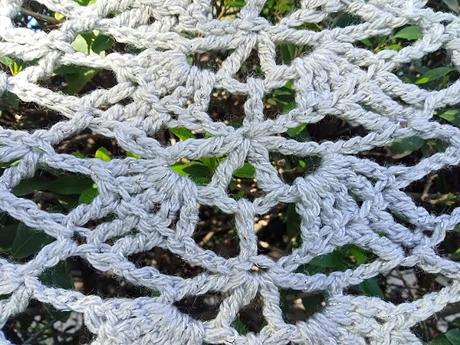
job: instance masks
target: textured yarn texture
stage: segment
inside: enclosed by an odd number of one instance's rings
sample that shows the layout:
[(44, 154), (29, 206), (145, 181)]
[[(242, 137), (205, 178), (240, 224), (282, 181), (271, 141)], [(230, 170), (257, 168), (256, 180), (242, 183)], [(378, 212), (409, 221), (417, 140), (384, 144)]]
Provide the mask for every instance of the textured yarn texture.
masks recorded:
[[(235, 19), (214, 19), (209, 0), (97, 0), (96, 4), (84, 7), (71, 0), (37, 0), (43, 5), (66, 16), (61, 26), (49, 32), (16, 27), (13, 20), (23, 4), (21, 0), (0, 0), (0, 55), (14, 56), (34, 63), (13, 77), (0, 71), (0, 93), (7, 91), (23, 99), (58, 112), (67, 118), (49, 128), (23, 131), (0, 128), (0, 161), (19, 161), (0, 176), (0, 210), (30, 227), (56, 238), (25, 264), (0, 259), (0, 327), (35, 299), (54, 308), (83, 314), (85, 325), (94, 335), (93, 344), (421, 344), (410, 328), (460, 299), (459, 265), (438, 253), (436, 247), (460, 221), (459, 207), (449, 214), (435, 215), (416, 205), (404, 189), (427, 174), (460, 163), (460, 129), (434, 120), (435, 111), (460, 102), (460, 81), (440, 91), (428, 91), (402, 81), (397, 74), (398, 67), (444, 48), (456, 69), (460, 68), (460, 19), (452, 13), (435, 12), (419, 0), (302, 0), (296, 10), (274, 24), (259, 15), (265, 1), (248, 0)], [(45, 212), (29, 199), (16, 197), (11, 191), (19, 182), (34, 175), (40, 165), (91, 177), (100, 192), (90, 204), (80, 204), (67, 214)], [(67, 258), (79, 256), (95, 269), (153, 291), (149, 296), (137, 298), (107, 298), (45, 285), (38, 276)], [(445, 287), (413, 301), (396, 305), (378, 298), (348, 295), (346, 288), (399, 267), (411, 267), (445, 277)], [(294, 203), (301, 218), (301, 245), (276, 261), (258, 253), (254, 217), (268, 213), (279, 203)], [(237, 257), (225, 258), (198, 245), (192, 238), (199, 216), (199, 205), (213, 206), (234, 217), (240, 249)], [(43, 84), (61, 65), (78, 65), (114, 71), (118, 84), (109, 89), (97, 89), (78, 98), (47, 89)], [(358, 154), (413, 135), (444, 141), (447, 148), (410, 166), (380, 165)], [(119, 146), (142, 157), (106, 161), (55, 153), (56, 144), (85, 130), (115, 139)], [(345, 271), (309, 275), (295, 271), (311, 259), (351, 243), (376, 254), (373, 261)], [(330, 115), (366, 129), (367, 134), (345, 140), (300, 142), (281, 135), (291, 128), (318, 121)], [(148, 251), (155, 247), (162, 248), (205, 270), (191, 279), (162, 273), (154, 266), (138, 267), (127, 258), (132, 254)], [(285, 321), (280, 304), (280, 290), (326, 293), (324, 309), (305, 320), (292, 324)], [(207, 109), (214, 89), (247, 97), (243, 114), (230, 114), (245, 118), (241, 127), (236, 128), (212, 118)], [(82, 54), (70, 45), (78, 34), (96, 29), (117, 41), (136, 47), (139, 53)], [(354, 44), (367, 37), (388, 35), (407, 24), (420, 26), (424, 37), (401, 49), (372, 52)], [(282, 180), (268, 157), (272, 151), (288, 156), (319, 156), (320, 167), (288, 184)], [(204, 322), (178, 310), (173, 304), (187, 296), (197, 296), (218, 291), (225, 296), (214, 319)], [(170, 169), (181, 158), (192, 160), (202, 157), (224, 157), (208, 185), (200, 186)], [(255, 167), (257, 186), (265, 193), (254, 200), (230, 198), (227, 191), (232, 174), (247, 161)], [(266, 324), (260, 332), (240, 335), (232, 325), (240, 310), (258, 295), (262, 300)], [(296, 108), (270, 119), (263, 114), (263, 97), (290, 81), (294, 84)], [(301, 27), (302, 22), (317, 23), (335, 13), (349, 13), (360, 18), (362, 23), (315, 32)], [(155, 133), (165, 128), (182, 127), (208, 135), (166, 146), (155, 139)], [(190, 64), (188, 55), (223, 50), (227, 55), (217, 72)], [(310, 50), (287, 65), (276, 64), (276, 46), (283, 42), (309, 46)], [(253, 49), (257, 51), (264, 77), (239, 80), (234, 76)], [(10, 344), (2, 333), (0, 343)]]

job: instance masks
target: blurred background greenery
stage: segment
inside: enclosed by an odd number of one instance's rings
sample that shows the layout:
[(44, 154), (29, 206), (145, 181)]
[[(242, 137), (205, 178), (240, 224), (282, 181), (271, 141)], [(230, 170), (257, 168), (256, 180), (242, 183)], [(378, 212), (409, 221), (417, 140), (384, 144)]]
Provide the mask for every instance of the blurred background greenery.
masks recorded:
[[(82, 344), (91, 340), (91, 335), (85, 328), (79, 315), (55, 310), (34, 300), (24, 312), (9, 320), (4, 328), (8, 338), (18, 344)], [(88, 177), (42, 167), (32, 178), (23, 181), (12, 191), (16, 196), (33, 200), (41, 209), (51, 212), (67, 213), (78, 204), (91, 202), (98, 193), (96, 186)], [(39, 278), (47, 285), (76, 290), (105, 297), (132, 297), (155, 294), (150, 291), (131, 285), (112, 276), (95, 270), (82, 259), (72, 258), (43, 273)], [(441, 277), (411, 268), (401, 268), (350, 287), (348, 293), (374, 296), (396, 303), (414, 300), (431, 291), (438, 291), (444, 283)], [(299, 244), (299, 218), (292, 204), (280, 205), (268, 214), (258, 217), (255, 224), (259, 242), (259, 252), (275, 259), (287, 254)], [(416, 202), (435, 214), (448, 213), (459, 206), (460, 176), (458, 167), (433, 172), (423, 180), (408, 187), (406, 191)], [(443, 89), (458, 79), (460, 73), (453, 67), (448, 51), (439, 50), (400, 68), (397, 73), (402, 80), (429, 90)], [(227, 258), (238, 254), (238, 243), (234, 225), (230, 217), (215, 208), (203, 206), (200, 210), (200, 223), (193, 237), (199, 245)], [(0, 214), (0, 254), (15, 262), (26, 262), (53, 239), (32, 229), (6, 214)], [(42, 82), (45, 87), (70, 95), (80, 96), (98, 88), (109, 88), (117, 83), (111, 71), (73, 65), (58, 67), (51, 79)], [(23, 102), (10, 92), (0, 97), (0, 125), (5, 128), (24, 130), (47, 128), (64, 118), (60, 114), (32, 103)], [(443, 143), (435, 139), (427, 140), (414, 136), (362, 154), (362, 156), (383, 164), (412, 164), (445, 148)], [(137, 154), (123, 150), (116, 141), (87, 131), (65, 140), (56, 147), (57, 152), (107, 161), (127, 157), (142, 158)], [(460, 305), (452, 305), (419, 325), (413, 330), (425, 343), (433, 345), (460, 345)], [(297, 270), (308, 274), (325, 273), (350, 269), (373, 260), (376, 255), (356, 246), (346, 246), (316, 258)], [(293, 128), (283, 135), (300, 141), (344, 139), (367, 133), (364, 128), (352, 126), (336, 118), (328, 117), (318, 123)], [(166, 250), (155, 248), (150, 252), (133, 255), (129, 258), (139, 266), (152, 265), (164, 273), (190, 278), (204, 270), (199, 267), (194, 267)], [(287, 322), (303, 320), (324, 306), (325, 295), (286, 290), (282, 292), (283, 310)], [(46, 32), (59, 28), (66, 18), (35, 1), (25, 1), (20, 15), (15, 18), (16, 25)], [(216, 89), (209, 106), (209, 113), (216, 120), (238, 127), (242, 122), (244, 98)], [(356, 43), (360, 47), (375, 52), (386, 49), (399, 50), (423, 36), (419, 26), (407, 25), (386, 36), (368, 38)], [(79, 34), (72, 43), (74, 49), (86, 54), (106, 54), (123, 51), (137, 52), (134, 48), (120, 44), (98, 30)], [(289, 182), (315, 169), (319, 162), (313, 157), (302, 158), (272, 154), (270, 158), (284, 181)], [(208, 184), (222, 158), (177, 161), (172, 169), (182, 176), (187, 176), (200, 185)], [(211, 320), (217, 313), (219, 304), (223, 297), (219, 294), (207, 294), (197, 297), (187, 298), (175, 304), (180, 310), (202, 320)], [(234, 173), (229, 192), (232, 197), (253, 199), (263, 194), (254, 180), (255, 168), (247, 163)], [(295, 107), (295, 93), (290, 82), (266, 96), (264, 104), (266, 117), (272, 118)], [(265, 326), (261, 311), (261, 301), (259, 297), (241, 311), (234, 325), (240, 333), (256, 332)], [(297, 0), (267, 0), (261, 14), (268, 20), (276, 22), (299, 7)], [(302, 28), (316, 31), (360, 23), (360, 18), (344, 13), (337, 13), (318, 23), (304, 23)], [(245, 4), (245, 0), (213, 0), (213, 14), (218, 19), (234, 18)], [(193, 132), (185, 128), (168, 128), (157, 134), (157, 139), (165, 145), (209, 134)], [(215, 51), (189, 56), (189, 62), (200, 67), (217, 70), (225, 57), (225, 52)], [(278, 64), (289, 64), (294, 59), (308, 53), (308, 47), (280, 43), (276, 50)], [(437, 249), (452, 260), (460, 260), (460, 240), (456, 229)], [(0, 69), (14, 76), (34, 62), (21, 60), (14, 56), (0, 56)], [(248, 76), (262, 76), (257, 53), (253, 52), (235, 77), (243, 80)], [(437, 121), (460, 127), (460, 106), (443, 109), (436, 114)], [(458, 0), (431, 0), (427, 5), (433, 9), (460, 14)], [(1, 173), (18, 162), (5, 162), (0, 165)], [(74, 0), (84, 7), (96, 0)]]

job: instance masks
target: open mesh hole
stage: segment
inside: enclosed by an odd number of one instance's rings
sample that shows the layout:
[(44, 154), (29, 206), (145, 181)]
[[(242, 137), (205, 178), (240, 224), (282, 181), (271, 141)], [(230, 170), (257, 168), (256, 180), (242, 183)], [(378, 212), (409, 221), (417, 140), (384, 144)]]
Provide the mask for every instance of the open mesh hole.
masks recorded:
[(214, 51), (209, 51), (201, 53), (197, 52), (187, 57), (187, 60), (191, 65), (199, 67), (201, 69), (207, 69), (216, 72), (221, 68), (223, 62), (231, 52), (227, 50), (216, 50)]
[(327, 141), (346, 140), (359, 136), (362, 137), (369, 133), (367, 129), (360, 125), (353, 125), (337, 117), (333, 116), (325, 116), (323, 119), (317, 122), (308, 124), (306, 128), (308, 135), (305, 135), (309, 140), (319, 142)]
[(289, 184), (293, 183), (296, 178), (300, 177), (304, 177), (309, 174), (313, 173), (316, 169), (320, 167), (321, 163), (321, 158), (317, 156), (308, 156), (304, 157), (292, 156), (286, 156), (279, 153), (272, 152), (270, 155), (270, 159), (272, 164), (276, 169), (279, 175), (283, 181)]
[(245, 0), (212, 0), (211, 3), (212, 7), (212, 11), (213, 17), (221, 20), (228, 19), (235, 19), (246, 2)]
[(243, 198), (253, 201), (257, 198), (261, 197), (265, 195), (264, 191), (260, 189), (255, 178), (255, 169), (250, 163), (246, 162), (243, 166), (235, 171), (229, 185), (228, 190), (229, 195), (236, 200)]
[(271, 92), (264, 97), (264, 113), (265, 117), (271, 119), (275, 119), (279, 115), (287, 112), (291, 110), (296, 107), (295, 98), (295, 91), (291, 81), (288, 81), (283, 87), (272, 90)]
[(331, 273), (337, 271), (344, 271), (348, 269), (353, 269), (363, 264), (371, 262), (377, 258), (375, 254), (369, 251), (355, 245), (346, 245), (344, 246), (335, 248), (334, 251), (314, 257), (311, 261), (304, 265), (299, 266), (296, 272), (311, 275), (318, 273)]
[(42, 167), (36, 171), (33, 177), (23, 180), (13, 188), (12, 193), (19, 197), (28, 199), (33, 201), (39, 209), (50, 212), (67, 213), (81, 203), (80, 196), (88, 190), (96, 188), (92, 179), (84, 175), (68, 172)]
[(71, 137), (67, 138), (55, 146), (56, 153), (63, 153), (72, 154), (80, 158), (89, 157), (94, 157), (106, 160), (117, 158), (123, 158), (134, 155), (130, 154), (119, 146), (117, 140), (113, 138), (109, 138), (102, 135), (92, 133), (89, 129), (84, 131)]
[(460, 167), (450, 167), (430, 173), (422, 179), (414, 182), (405, 188), (405, 192), (409, 194), (416, 204), (425, 208), (431, 213), (438, 215), (451, 213), (455, 208), (460, 206), (460, 182), (457, 177), (460, 172)]
[(385, 300), (395, 304), (399, 304), (403, 303), (412, 302), (421, 298), (425, 295), (431, 292), (436, 292), (442, 289), (449, 280), (439, 275), (428, 273), (417, 268), (408, 267), (410, 268), (396, 268), (389, 272), (384, 277), (380, 276), (379, 280), (381, 288), (385, 295)]
[(390, 35), (381, 35), (369, 37), (355, 43), (356, 47), (367, 49), (375, 53), (377, 53), (383, 50), (393, 50), (398, 51), (406, 47), (412, 45), (416, 41), (423, 38), (423, 32), (421, 27), (417, 25), (406, 25), (401, 27), (395, 28)]
[(249, 332), (259, 333), (262, 329), (267, 324), (265, 319), (263, 315), (263, 298), (258, 293), (251, 302), (247, 305), (240, 309), (236, 319), (234, 320), (233, 325), (237, 331), (241, 334), (245, 334)]
[(21, 222), (10, 216), (8, 213), (2, 212), (0, 215), (1, 233), (0, 240), (0, 253), (5, 256), (10, 261), (19, 263), (26, 262), (36, 255), (43, 247), (55, 240), (55, 239), (42, 231), (33, 229)]
[(40, 84), (48, 89), (68, 95), (82, 95), (90, 93), (93, 91), (103, 89), (109, 89), (117, 85), (116, 75), (111, 70), (100, 70), (85, 66), (69, 65), (64, 65), (57, 68), (53, 76), (46, 80), (42, 80)]
[(272, 0), (267, 0), (264, 5), (261, 11), (260, 15), (268, 20), (273, 24), (278, 22), (284, 17), (288, 15), (294, 11), (300, 8), (300, 0), (288, 0), (284, 1)]
[(238, 94), (234, 94), (222, 89), (217, 89), (212, 92), (208, 108), (208, 112), (213, 120), (223, 122), (234, 127), (241, 127), (245, 115), (244, 108), (244, 104), (246, 97)]
[(422, 58), (403, 65), (398, 69), (398, 75), (401, 75), (401, 81), (408, 83), (415, 84), (420, 87), (429, 90), (439, 90), (447, 88), (457, 81), (460, 75), (456, 68), (452, 64), (449, 52), (442, 48), (426, 55)]
[(148, 296), (154, 297), (158, 296), (158, 292), (142, 286), (137, 286), (110, 272), (104, 272), (97, 270), (87, 261), (79, 257), (71, 257), (57, 265), (46, 270), (39, 277), (44, 284), (51, 287), (57, 287), (75, 290), (87, 295), (95, 295), (104, 298), (119, 298), (128, 297), (132, 298)]
[(196, 227), (193, 237), (196, 243), (201, 247), (205, 249), (211, 250), (216, 253), (216, 254), (225, 258), (236, 257), (239, 253), (239, 242), (234, 220), (234, 216), (222, 212), (216, 207), (205, 206), (201, 205), (199, 211), (199, 221)]
[(263, 74), (259, 57), (257, 49), (253, 49), (248, 57), (242, 64), (238, 72), (236, 73), (235, 78), (241, 82), (246, 82), (248, 78), (259, 78), (263, 77)]
[(53, 125), (59, 122), (68, 119), (57, 112), (34, 103), (24, 102), (20, 100), (15, 94), (7, 92), (0, 96), (0, 125), (4, 128), (18, 130), (28, 130), (49, 128)]
[(446, 124), (454, 125), (455, 126), (460, 127), (460, 104), (456, 104), (456, 105), (443, 108), (437, 110), (435, 113), (434, 119), (441, 123)]
[(306, 293), (294, 290), (280, 290), (281, 306), (285, 321), (294, 325), (298, 321), (305, 321), (315, 313), (323, 310), (326, 304), (326, 300), (327, 296), (323, 293), (319, 292), (311, 293)]
[(258, 250), (259, 254), (267, 255), (274, 260), (277, 260), (281, 257), (288, 255), (292, 252), (292, 249), (298, 247), (300, 242), (300, 224), (301, 220), (295, 209), (295, 204), (286, 204), (280, 203), (273, 209), (269, 213), (262, 215), (256, 217), (254, 226), (258, 239)]
[(384, 166), (388, 166), (398, 164), (403, 164), (408, 166), (412, 166), (418, 164), (423, 159), (431, 156), (436, 153), (445, 151), (447, 144), (440, 140), (436, 139), (424, 139), (418, 136), (411, 136), (408, 137), (397, 139), (383, 147), (376, 147), (371, 150), (360, 152), (357, 156), (364, 158), (370, 159)]
[(155, 247), (149, 251), (135, 254), (129, 256), (129, 260), (134, 263), (139, 267), (150, 266), (154, 267), (164, 274), (186, 278), (191, 278), (204, 271), (201, 267), (190, 264), (185, 261), (176, 255), (167, 250), (157, 247)]
[(207, 321), (214, 319), (217, 315), (219, 311), (219, 307), (224, 298), (224, 294), (217, 292), (209, 292), (202, 295), (192, 296), (188, 296), (174, 303), (174, 307), (175, 306), (183, 313), (189, 315), (196, 320)]
[(2, 330), (8, 340), (15, 344), (76, 344), (76, 339), (80, 344), (88, 343), (93, 339), (93, 335), (86, 327), (83, 322), (83, 315), (78, 313), (62, 311), (57, 310), (51, 305), (41, 303), (32, 299), (25, 311), (9, 318)]
[(306, 55), (312, 51), (312, 47), (305, 45), (296, 45), (292, 43), (281, 43), (276, 46), (276, 62), (279, 66), (279, 64), (284, 64), (288, 65), (296, 58), (301, 57)]
[(460, 9), (459, 5), (457, 1), (445, 0), (446, 1), (432, 0), (428, 0), (426, 6), (431, 8), (436, 11), (443, 12), (449, 12), (457, 15), (460, 14)]

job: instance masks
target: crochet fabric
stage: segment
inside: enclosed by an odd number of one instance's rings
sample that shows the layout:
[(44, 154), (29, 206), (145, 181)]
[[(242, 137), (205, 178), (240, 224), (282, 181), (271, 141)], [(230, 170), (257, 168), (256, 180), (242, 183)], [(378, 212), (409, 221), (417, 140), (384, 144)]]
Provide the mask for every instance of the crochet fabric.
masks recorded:
[[(459, 264), (437, 253), (436, 247), (460, 221), (459, 207), (450, 214), (434, 215), (414, 203), (403, 189), (433, 171), (460, 164), (460, 129), (434, 120), (433, 115), (440, 109), (460, 102), (460, 81), (440, 91), (429, 91), (404, 82), (398, 76), (398, 68), (437, 50), (446, 49), (455, 68), (460, 69), (460, 19), (452, 13), (436, 13), (421, 0), (301, 0), (295, 10), (274, 24), (260, 15), (264, 0), (248, 0), (235, 18), (221, 20), (212, 15), (210, 0), (99, 0), (87, 7), (70, 0), (37, 0), (42, 5), (65, 16), (64, 22), (49, 33), (16, 26), (13, 20), (22, 7), (22, 0), (0, 0), (0, 55), (19, 58), (32, 64), (14, 76), (0, 71), (0, 93), (7, 91), (24, 100), (58, 112), (68, 118), (47, 129), (23, 131), (0, 128), (0, 162), (19, 161), (4, 172), (0, 179), (0, 209), (30, 227), (56, 238), (29, 261), (21, 264), (0, 258), (0, 326), (25, 309), (32, 298), (55, 308), (83, 314), (85, 325), (94, 335), (93, 344), (422, 344), (410, 329), (460, 298)], [(100, 192), (90, 204), (80, 204), (68, 214), (45, 212), (29, 199), (17, 197), (10, 192), (19, 182), (34, 175), (40, 165), (91, 177)], [(97, 270), (111, 273), (120, 279), (151, 290), (152, 295), (139, 298), (109, 298), (48, 286), (38, 278), (43, 271), (70, 257), (80, 257)], [(396, 305), (378, 298), (347, 294), (346, 288), (399, 267), (412, 267), (445, 277), (445, 287), (413, 301)], [(276, 261), (258, 253), (253, 217), (267, 213), (280, 203), (294, 203), (301, 218), (301, 245)], [(199, 205), (208, 205), (234, 216), (240, 251), (236, 257), (226, 258), (199, 246), (192, 238), (199, 216)], [(78, 98), (49, 90), (43, 84), (59, 66), (76, 65), (114, 71), (118, 84), (109, 89), (99, 88)], [(410, 166), (396, 165), (382, 166), (357, 154), (414, 135), (442, 140), (447, 148)], [(55, 145), (85, 130), (115, 139), (124, 150), (136, 153), (141, 157), (106, 161), (56, 153)], [(309, 275), (295, 271), (311, 259), (351, 243), (374, 253), (375, 259), (352, 270)], [(368, 134), (346, 140), (301, 142), (282, 136), (288, 129), (322, 120), (326, 116), (338, 117), (353, 126), (363, 126)], [(127, 258), (132, 254), (147, 251), (159, 246), (188, 262), (205, 270), (191, 279), (162, 273), (154, 266), (138, 267)], [(286, 322), (280, 304), (280, 290), (326, 293), (325, 308), (307, 319), (293, 324)], [(237, 128), (212, 118), (207, 109), (214, 89), (245, 96), (244, 112), (242, 126)], [(137, 49), (138, 53), (85, 54), (75, 50), (71, 45), (77, 34), (97, 30)], [(419, 25), (424, 36), (399, 50), (384, 50), (374, 53), (355, 44), (368, 37), (385, 36), (406, 25)], [(322, 159), (319, 168), (286, 184), (268, 158), (271, 152), (301, 157), (316, 156)], [(223, 157), (210, 183), (202, 187), (173, 171), (170, 166), (182, 159), (196, 160), (202, 157)], [(225, 296), (214, 319), (204, 322), (178, 310), (174, 303), (188, 296), (197, 296), (218, 291)], [(257, 186), (265, 193), (254, 200), (230, 198), (227, 191), (232, 174), (247, 161), (255, 167)], [(238, 312), (258, 295), (262, 300), (266, 324), (260, 332), (241, 335), (232, 325)], [(297, 107), (270, 120), (263, 112), (263, 96), (292, 81)], [(184, 127), (208, 135), (165, 146), (154, 138), (160, 128)], [(304, 28), (303, 23), (319, 23), (335, 13), (349, 13), (361, 20), (355, 24), (316, 31)], [(217, 72), (189, 63), (188, 55), (224, 50), (226, 57)], [(287, 65), (276, 63), (276, 46), (284, 41), (310, 49)], [(235, 75), (253, 50), (257, 52), (263, 77), (236, 79)], [(0, 343), (10, 344), (2, 333)], [(95, 228), (88, 225), (91, 221), (100, 221)], [(109, 214), (113, 219), (101, 221)]]

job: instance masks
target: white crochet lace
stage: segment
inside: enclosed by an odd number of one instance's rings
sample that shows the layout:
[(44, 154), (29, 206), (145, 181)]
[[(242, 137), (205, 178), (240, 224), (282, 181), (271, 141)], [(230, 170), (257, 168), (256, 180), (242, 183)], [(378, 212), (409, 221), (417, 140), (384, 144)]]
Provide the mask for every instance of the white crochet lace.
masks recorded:
[[(23, 6), (21, 0), (0, 0), (0, 56), (13, 56), (34, 63), (13, 77), (0, 71), (0, 94), (7, 90), (22, 99), (56, 111), (68, 118), (52, 127), (29, 132), (0, 128), (0, 162), (20, 161), (5, 171), (0, 179), (0, 209), (29, 226), (56, 238), (24, 265), (0, 258), (0, 325), (26, 308), (31, 298), (59, 309), (83, 313), (86, 327), (95, 335), (93, 344), (421, 344), (410, 328), (460, 299), (459, 264), (437, 254), (436, 247), (460, 221), (460, 209), (436, 217), (414, 203), (403, 189), (431, 172), (460, 163), (460, 129), (432, 119), (437, 110), (460, 102), (460, 81), (440, 91), (429, 91), (401, 81), (397, 74), (398, 67), (443, 48), (450, 54), (453, 65), (460, 69), (460, 19), (451, 13), (436, 13), (421, 0), (302, 0), (296, 10), (274, 24), (259, 15), (264, 0), (248, 0), (235, 19), (218, 19), (212, 16), (210, 0), (97, 0), (94, 5), (82, 6), (71, 0), (37, 0), (46, 7), (66, 16), (61, 26), (49, 32), (16, 27), (12, 20)], [(32, 201), (11, 194), (12, 187), (35, 173), (39, 165), (88, 176), (97, 184), (99, 195), (89, 204), (80, 204), (67, 215), (43, 211)], [(108, 298), (47, 286), (37, 279), (41, 272), (72, 256), (80, 256), (94, 268), (158, 293), (158, 297)], [(445, 277), (446, 285), (440, 291), (429, 293), (417, 300), (396, 305), (378, 298), (348, 295), (345, 288), (398, 267), (413, 267)], [(301, 245), (276, 261), (258, 253), (253, 217), (267, 213), (279, 203), (294, 203), (301, 218)], [(234, 216), (240, 248), (239, 256), (227, 258), (200, 247), (192, 238), (198, 219), (199, 205), (214, 206)], [(448, 148), (411, 166), (395, 165), (382, 166), (356, 154), (414, 135), (442, 140)], [(109, 89), (97, 89), (81, 97), (71, 96), (41, 86), (61, 65), (78, 65), (114, 71), (118, 84)], [(56, 153), (54, 146), (85, 129), (115, 139), (121, 147), (142, 157), (106, 161)], [(306, 275), (295, 270), (315, 257), (351, 243), (374, 253), (377, 259), (353, 269), (326, 274)], [(367, 135), (344, 140), (317, 142), (292, 140), (281, 134), (299, 125), (318, 122), (326, 116), (334, 116), (367, 130)], [(160, 246), (192, 264), (202, 267), (205, 271), (189, 279), (160, 273), (154, 266), (136, 267), (127, 256)], [(325, 309), (293, 325), (284, 320), (280, 304), (280, 289), (327, 293)], [(207, 111), (213, 89), (248, 97), (244, 106), (243, 125), (237, 128), (213, 119)], [(139, 53), (86, 54), (75, 51), (71, 43), (78, 34), (96, 29), (119, 42), (135, 47)], [(388, 35), (407, 24), (420, 26), (424, 37), (401, 49), (374, 52), (358, 47), (356, 42), (368, 37)], [(317, 170), (286, 184), (268, 158), (272, 151), (288, 156), (319, 156), (322, 162)], [(225, 295), (216, 318), (203, 322), (179, 311), (173, 304), (187, 296), (196, 296), (216, 291)], [(193, 161), (202, 157), (224, 157), (209, 184), (201, 187), (169, 168), (183, 157)], [(245, 198), (235, 200), (226, 193), (232, 174), (247, 161), (255, 167), (257, 185), (265, 194), (251, 202)], [(232, 325), (238, 312), (257, 295), (261, 295), (266, 324), (260, 332), (240, 335)], [(263, 96), (292, 81), (297, 107), (268, 120), (263, 111)], [(155, 133), (164, 128), (181, 127), (210, 135), (165, 146), (155, 139)], [(337, 12), (359, 16), (361, 23), (318, 31), (301, 28), (302, 23), (317, 23)], [(226, 51), (226, 58), (217, 72), (190, 64), (186, 57), (217, 50)], [(288, 65), (276, 63), (276, 46), (284, 41), (310, 48)], [(257, 51), (263, 76), (238, 80), (235, 75), (253, 50)], [(93, 229), (86, 225), (92, 220), (100, 220), (110, 214), (115, 219), (102, 222)], [(2, 334), (0, 342), (9, 344)]]

